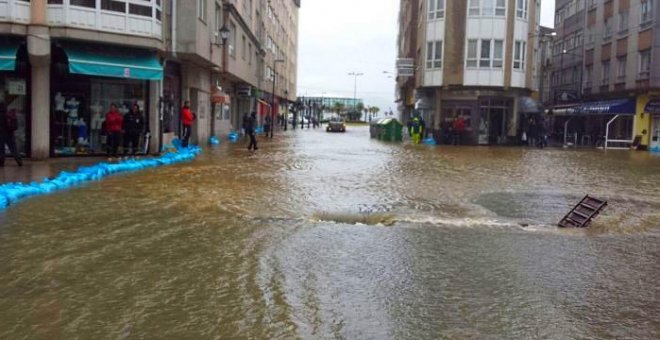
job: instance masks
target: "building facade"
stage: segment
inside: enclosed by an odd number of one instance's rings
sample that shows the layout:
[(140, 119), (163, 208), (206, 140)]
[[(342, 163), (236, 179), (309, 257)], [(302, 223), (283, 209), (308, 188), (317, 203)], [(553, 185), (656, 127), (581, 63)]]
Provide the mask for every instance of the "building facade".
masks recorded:
[[(539, 37), (540, 1), (533, 0), (461, 1), (433, 0), (403, 1), (400, 22), (399, 49), (400, 58), (414, 58), (414, 77), (405, 77), (399, 74), (397, 92), (403, 107), (410, 111), (412, 82), (414, 82), (414, 110), (423, 116), (431, 130), (442, 135), (450, 130), (452, 121), (457, 117), (462, 116), (466, 123), (466, 133), (462, 142), (468, 144), (507, 144), (516, 143), (520, 135), (522, 117), (531, 114), (539, 114), (537, 105), (530, 105), (532, 93), (538, 90), (538, 67), (536, 63)], [(412, 53), (411, 40), (417, 42)]]
[[(190, 101), (197, 118), (193, 127), (193, 143), (205, 143), (210, 135), (223, 135), (238, 127), (238, 113), (258, 110), (260, 103), (269, 110), (272, 103), (292, 101), (296, 98), (297, 33), (299, 0), (233, 0), (127, 0), (123, 1), (79, 0), (50, 0), (46, 1), (0, 0), (0, 97), (17, 115), (20, 124), (16, 135), (19, 151), (35, 159), (60, 156), (104, 154), (103, 124), (105, 115), (111, 104), (116, 104), (124, 114), (134, 103), (139, 105), (145, 116), (150, 139), (145, 138), (142, 144), (152, 152), (157, 152), (181, 132), (179, 113), (184, 101)], [(275, 72), (269, 72), (267, 65), (281, 59)], [(228, 40), (223, 40), (219, 30), (224, 27), (229, 30)], [(273, 88), (278, 92), (272, 97)]]
[(553, 64), (567, 66), (554, 72), (552, 85), (555, 93), (560, 93), (556, 100), (556, 108), (553, 112), (557, 127), (566, 142), (579, 145), (628, 148), (632, 146), (640, 149), (657, 148), (660, 137), (660, 76), (657, 71), (660, 67), (660, 47), (656, 36), (660, 25), (656, 18), (660, 15), (660, 7), (656, 0), (611, 0), (603, 1), (581, 0), (559, 1), (556, 10), (557, 36), (554, 50)]

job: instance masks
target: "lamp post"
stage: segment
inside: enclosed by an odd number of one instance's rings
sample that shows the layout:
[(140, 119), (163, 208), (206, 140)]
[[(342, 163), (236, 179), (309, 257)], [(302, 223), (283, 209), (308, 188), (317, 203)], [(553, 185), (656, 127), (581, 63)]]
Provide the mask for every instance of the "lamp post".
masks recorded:
[(278, 63), (282, 63), (285, 61), (281, 59), (277, 59), (273, 61), (273, 74), (271, 102), (271, 123), (270, 136), (271, 140), (273, 138), (274, 122), (274, 118), (275, 98), (275, 87), (277, 78), (276, 73), (276, 68)]
[(350, 76), (353, 76), (354, 78), (354, 105), (353, 109), (354, 113), (356, 111), (357, 101), (357, 77), (365, 75), (363, 74), (365, 73), (357, 72), (352, 72), (347, 74)]

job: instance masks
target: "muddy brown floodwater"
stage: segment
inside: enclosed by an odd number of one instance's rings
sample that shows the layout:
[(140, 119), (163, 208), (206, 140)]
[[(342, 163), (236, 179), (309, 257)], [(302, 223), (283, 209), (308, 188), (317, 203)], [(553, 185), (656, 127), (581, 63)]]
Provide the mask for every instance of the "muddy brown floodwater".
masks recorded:
[[(195, 162), (120, 176), (48, 196), (31, 198), (0, 213), (0, 339), (215, 339), (340, 338), (351, 339), (510, 339), (623, 338), (658, 339), (660, 332), (660, 158), (644, 152), (472, 147), (435, 147), (387, 144), (368, 139), (368, 129), (351, 127), (346, 134), (327, 134), (319, 129), (279, 133), (273, 142), (262, 141), (260, 151), (253, 156), (240, 143), (206, 151)], [(560, 230), (553, 225), (586, 193), (606, 199), (611, 204), (589, 230)]]

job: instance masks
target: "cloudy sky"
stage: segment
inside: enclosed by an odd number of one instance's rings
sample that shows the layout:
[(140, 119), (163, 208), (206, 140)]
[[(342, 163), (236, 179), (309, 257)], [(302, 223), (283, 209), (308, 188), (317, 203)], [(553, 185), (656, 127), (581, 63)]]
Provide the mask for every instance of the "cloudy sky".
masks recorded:
[[(382, 71), (395, 72), (397, 25), (399, 0), (303, 0), (300, 12), (298, 96), (313, 96), (325, 93), (326, 97), (334, 95), (352, 97), (354, 89), (354, 77), (347, 75), (351, 72), (364, 73), (358, 78), (357, 89), (357, 96), (364, 99), (367, 105), (377, 105), (382, 111), (391, 109), (395, 111), (394, 96), (394, 80)], [(542, 24), (548, 26), (553, 25), (554, 0), (543, 0)]]

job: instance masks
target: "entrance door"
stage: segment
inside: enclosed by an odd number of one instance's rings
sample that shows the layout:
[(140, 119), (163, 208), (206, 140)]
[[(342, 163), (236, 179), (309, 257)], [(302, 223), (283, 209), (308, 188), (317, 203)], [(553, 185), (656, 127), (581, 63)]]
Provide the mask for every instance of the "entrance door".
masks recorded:
[(660, 115), (658, 115), (653, 117), (653, 122), (651, 132), (651, 146), (650, 144), (651, 149), (656, 150), (660, 150)]

